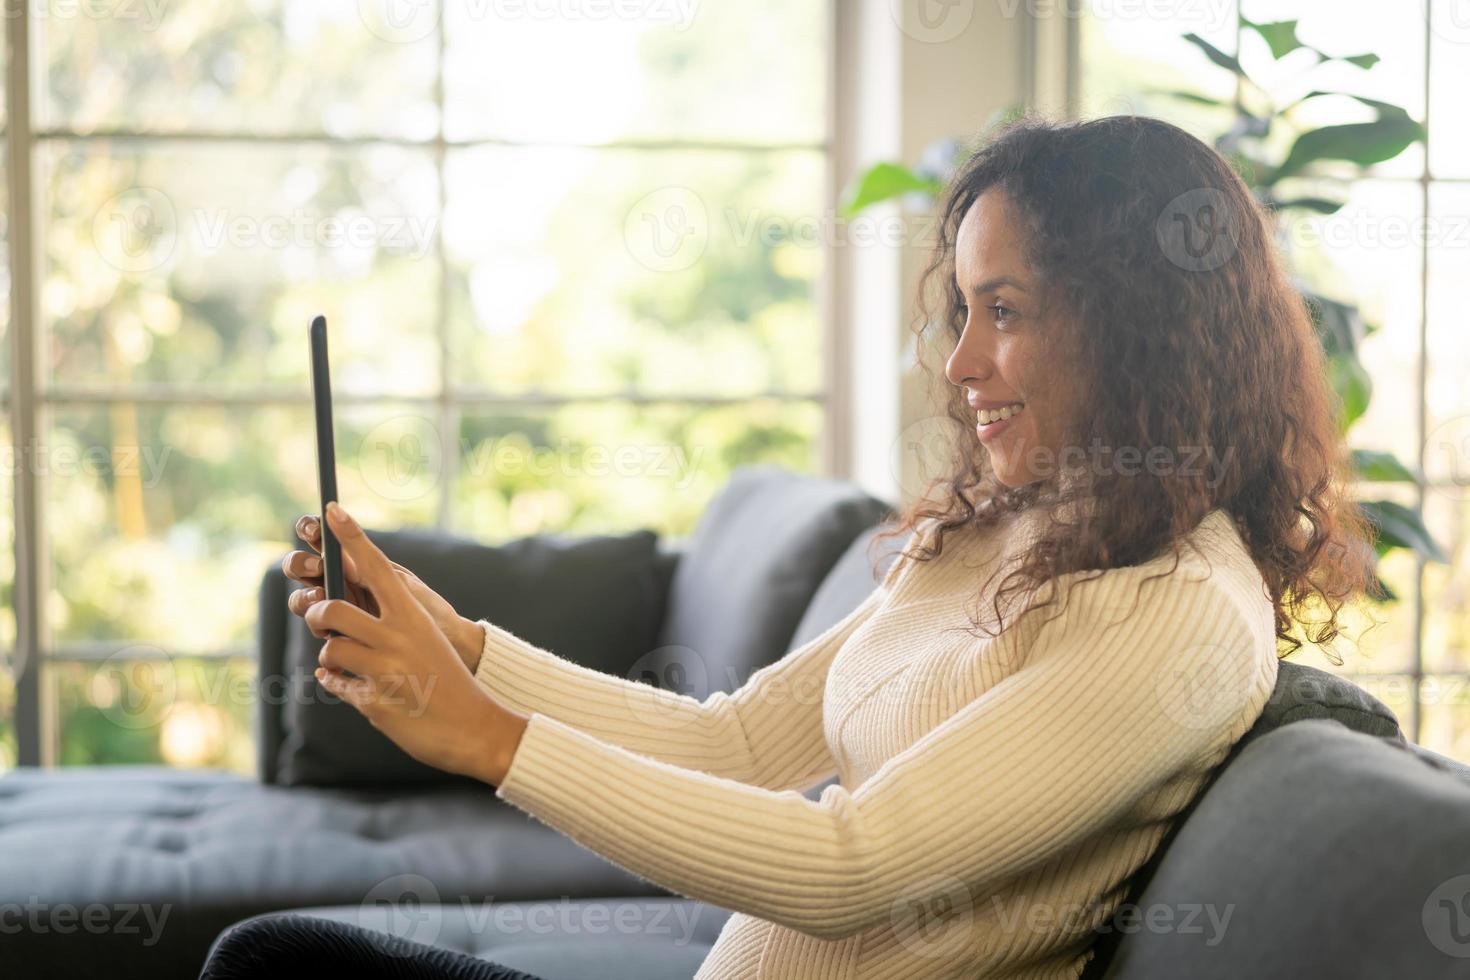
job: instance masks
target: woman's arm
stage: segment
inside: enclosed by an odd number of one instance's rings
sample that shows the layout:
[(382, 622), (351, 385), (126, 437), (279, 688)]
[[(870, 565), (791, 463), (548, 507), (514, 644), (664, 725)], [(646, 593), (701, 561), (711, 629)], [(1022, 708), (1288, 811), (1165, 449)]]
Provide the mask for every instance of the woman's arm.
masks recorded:
[[(1065, 612), (1042, 624), (1027, 647), (1025, 664), (943, 721), (854, 789), (832, 784), (816, 803), (793, 791), (774, 792), (637, 754), (542, 712), (533, 713), (496, 794), (626, 869), (672, 891), (827, 939), (845, 937), (883, 922), (906, 903), (953, 897), (957, 885), (977, 904), (998, 884), (1099, 831), (1184, 770), (1214, 767), (1258, 716), (1274, 684), (1277, 663), (1272, 619), (1240, 575), (1224, 583), (1171, 577), (1143, 582), (1137, 565), (1076, 583)], [(805, 733), (808, 713), (760, 712), (773, 745), (792, 727)]]
[(758, 670), (735, 693), (715, 692), (702, 700), (587, 668), (536, 646), (484, 620), (484, 648), (475, 672), (476, 680), (502, 704), (525, 715), (538, 714), (605, 742), (668, 764), (773, 790), (808, 787), (835, 773), (822, 728), (822, 702), (828, 668), (841, 646), (877, 608), (886, 593), (886, 581), (838, 623), (770, 665)]

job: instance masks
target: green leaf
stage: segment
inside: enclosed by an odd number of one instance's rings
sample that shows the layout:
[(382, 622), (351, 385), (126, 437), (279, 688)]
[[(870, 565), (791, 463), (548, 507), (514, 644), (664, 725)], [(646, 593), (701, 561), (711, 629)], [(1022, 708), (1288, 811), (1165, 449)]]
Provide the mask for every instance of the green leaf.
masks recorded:
[(1331, 383), (1341, 403), (1342, 416), (1339, 421), (1340, 432), (1346, 433), (1357, 420), (1365, 413), (1372, 395), (1372, 382), (1366, 371), (1355, 356), (1340, 355), (1329, 359), (1328, 366)]
[(943, 188), (938, 180), (920, 176), (900, 164), (885, 162), (872, 166), (860, 176), (842, 208), (843, 215), (848, 218), (873, 205), (914, 191), (936, 197)]
[(1297, 138), (1287, 156), (1274, 175), (1276, 180), (1299, 173), (1310, 164), (1323, 160), (1342, 160), (1364, 167), (1392, 159), (1413, 143), (1424, 138), (1424, 127), (1406, 115), (1390, 114), (1371, 122), (1334, 125), (1304, 132)]
[(1379, 534), (1378, 548), (1380, 555), (1395, 548), (1409, 548), (1428, 560), (1447, 564), (1449, 558), (1440, 544), (1435, 541), (1425, 525), (1421, 516), (1414, 511), (1392, 500), (1360, 501), (1360, 507), (1367, 518), (1377, 527)]
[(1291, 208), (1299, 208), (1327, 215), (1335, 213), (1347, 202), (1315, 197), (1305, 197), (1279, 201), (1274, 205), (1279, 211)]
[(1378, 483), (1414, 483), (1418, 482), (1415, 472), (1390, 453), (1366, 450), (1353, 450), (1352, 457), (1354, 466), (1363, 481)]
[(1203, 105), (1218, 107), (1229, 107), (1232, 103), (1196, 93), (1182, 90), (1150, 89), (1151, 94), (1167, 96)]
[(1241, 21), (1243, 25), (1252, 29), (1264, 39), (1270, 48), (1274, 59), (1279, 60), (1287, 54), (1304, 46), (1296, 36), (1297, 20), (1291, 20), (1266, 23), (1256, 23), (1242, 17)]
[(1328, 357), (1347, 356), (1355, 357), (1358, 347), (1366, 333), (1364, 321), (1356, 307), (1320, 295), (1308, 288), (1297, 286), (1307, 303), (1318, 333)]
[(1283, 112), (1309, 100), (1317, 98), (1334, 96), (1344, 98), (1353, 99), (1361, 104), (1373, 109), (1381, 116), (1408, 116), (1407, 110), (1400, 106), (1357, 94), (1325, 90), (1312, 90), (1282, 108)]
[(1189, 41), (1202, 51), (1213, 63), (1244, 77), (1245, 73), (1237, 58), (1227, 54), (1197, 34), (1192, 32), (1183, 35), (1184, 40)]
[(1380, 56), (1372, 53), (1365, 53), (1360, 55), (1340, 57), (1332, 59), (1347, 62), (1355, 65), (1361, 68), (1369, 69), (1381, 61)]
[(1379, 576), (1376, 561), (1372, 579), (1368, 589), (1368, 597), (1374, 601), (1382, 604), (1393, 603), (1399, 601), (1400, 596)]

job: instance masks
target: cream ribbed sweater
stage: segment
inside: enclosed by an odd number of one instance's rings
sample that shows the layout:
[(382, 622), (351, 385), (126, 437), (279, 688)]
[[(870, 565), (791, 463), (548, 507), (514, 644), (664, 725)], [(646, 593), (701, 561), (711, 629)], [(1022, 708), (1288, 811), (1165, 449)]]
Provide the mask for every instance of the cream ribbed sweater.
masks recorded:
[[(701, 701), (577, 666), (488, 623), (477, 680), (504, 703), (531, 718), (497, 795), (618, 865), (674, 892), (733, 910), (696, 980), (762, 978), (1075, 977), (1088, 959), (1089, 931), (1117, 908), (1130, 875), (1149, 857), (1175, 815), (1263, 710), (1277, 675), (1272, 605), (1230, 517), (1216, 509), (1191, 534), (1209, 561), (1188, 550), (1172, 575), (1139, 585), (1172, 566), (1172, 553), (1074, 586), (1064, 616), (1048, 607), (991, 640), (965, 635), (966, 614), (1001, 553), (1014, 553), (1032, 539), (1034, 517), (1024, 516), (986, 535), (967, 530), (949, 533), (937, 561), (896, 561), (877, 590), (839, 623), (755, 674), (733, 694), (715, 693)], [(835, 775), (815, 802), (801, 792)]]

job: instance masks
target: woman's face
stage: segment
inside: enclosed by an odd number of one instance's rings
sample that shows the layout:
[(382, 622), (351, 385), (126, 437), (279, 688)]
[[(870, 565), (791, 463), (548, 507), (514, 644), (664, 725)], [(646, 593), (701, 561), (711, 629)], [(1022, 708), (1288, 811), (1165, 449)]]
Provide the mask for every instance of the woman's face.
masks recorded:
[(958, 231), (955, 252), (956, 285), (965, 302), (963, 332), (946, 366), (946, 378), (963, 389), (976, 414), (975, 434), (985, 448), (998, 481), (1013, 488), (1055, 475), (1060, 464), (1062, 422), (1066, 417), (1061, 401), (1063, 367), (1048, 357), (1050, 331), (1041, 304), (1041, 289), (1024, 259), (1021, 242), (1023, 231), (1003, 191), (995, 187), (981, 194), (964, 217)]

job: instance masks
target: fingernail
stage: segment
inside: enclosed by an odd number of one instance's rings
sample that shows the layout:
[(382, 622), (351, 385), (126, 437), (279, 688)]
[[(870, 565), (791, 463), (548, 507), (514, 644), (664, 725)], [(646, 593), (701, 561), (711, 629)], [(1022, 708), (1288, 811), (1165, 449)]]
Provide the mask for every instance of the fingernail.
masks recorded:
[(321, 559), (314, 557), (308, 557), (305, 562), (306, 571), (310, 574), (315, 574), (321, 571)]
[(327, 504), (327, 513), (334, 519), (345, 523), (351, 521), (346, 512), (336, 501), (332, 501)]

